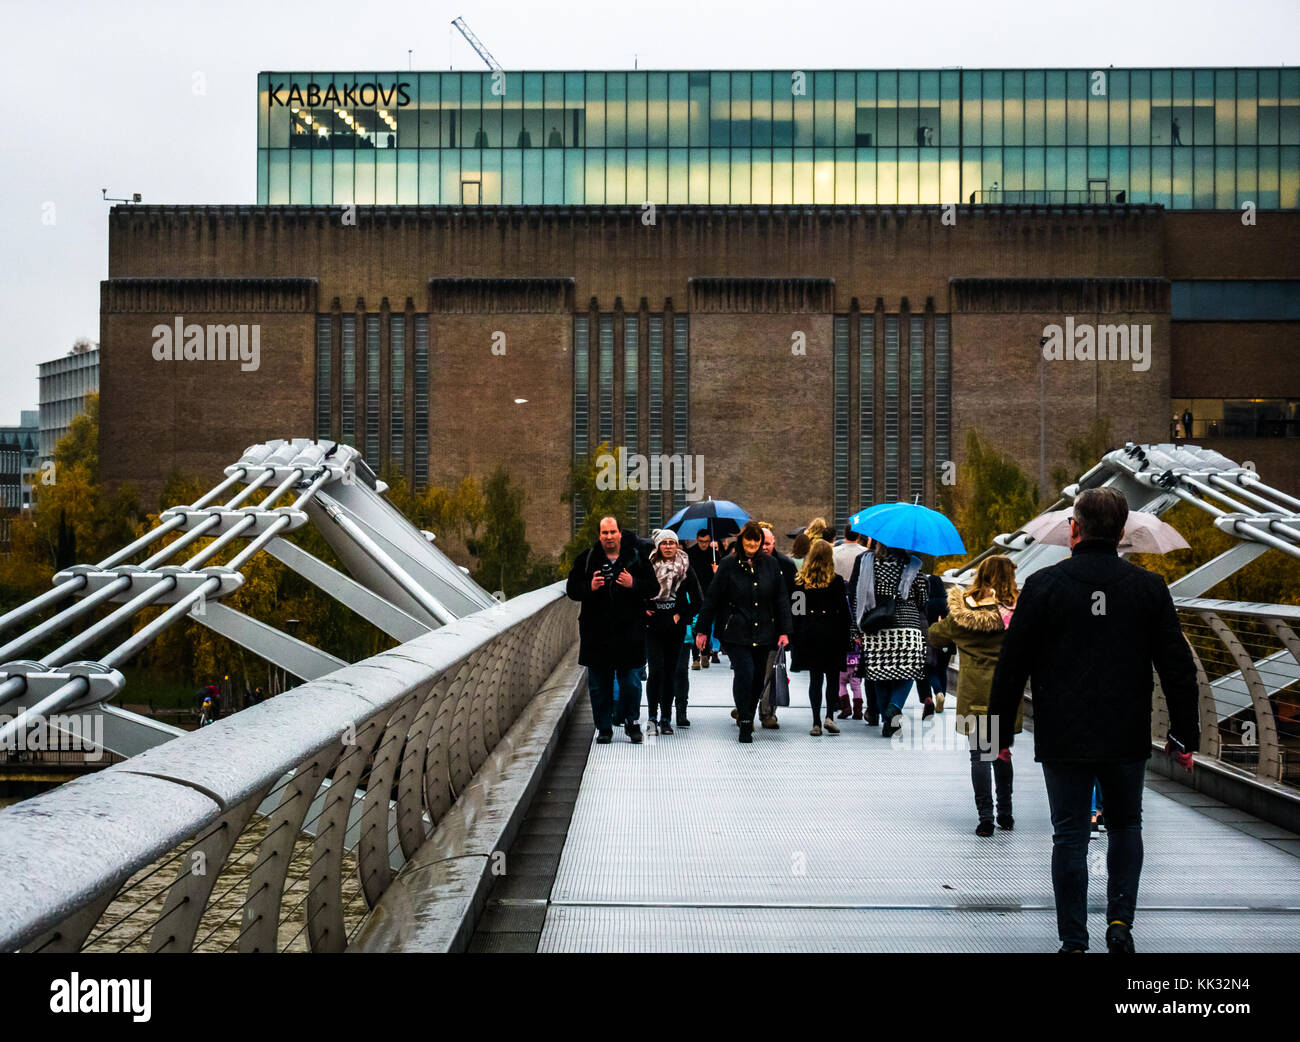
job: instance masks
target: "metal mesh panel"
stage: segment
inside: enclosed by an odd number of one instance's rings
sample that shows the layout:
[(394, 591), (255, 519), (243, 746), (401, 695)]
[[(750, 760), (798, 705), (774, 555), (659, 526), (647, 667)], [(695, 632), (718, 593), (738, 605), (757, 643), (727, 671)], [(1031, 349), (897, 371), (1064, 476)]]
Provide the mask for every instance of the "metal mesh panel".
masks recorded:
[[(624, 434), (623, 441), (629, 454), (639, 451), (639, 324), (637, 316), (625, 317), (624, 336)], [(638, 522), (639, 502), (634, 498), (628, 508), (628, 522), (635, 528)]]
[(925, 453), (925, 336), (923, 316), (912, 316), (910, 320), (909, 357), (909, 497), (924, 496), (925, 488), (924, 457)]
[(405, 400), (405, 315), (392, 315), (390, 321), (390, 380), (391, 384), (390, 405), (390, 459), (397, 468), (404, 467), (405, 422), (404, 412)]
[[(574, 343), (574, 394), (573, 401), (574, 457), (576, 463), (587, 460), (590, 451), (589, 440), (589, 322), (587, 316), (575, 316), (573, 333)], [(585, 506), (580, 499), (575, 499), (573, 506), (573, 522), (575, 529), (585, 521)]]
[[(673, 385), (673, 440), (674, 453), (684, 456), (688, 451), (689, 387), (689, 316), (674, 316)], [(672, 494), (672, 508), (674, 512), (686, 505), (686, 489), (674, 488)]]
[(884, 453), (885, 501), (896, 501), (899, 497), (900, 388), (899, 355), (899, 318), (895, 315), (885, 316), (884, 392), (885, 396)]
[(834, 321), (833, 346), (833, 359), (834, 435), (833, 458), (834, 512), (832, 522), (837, 529), (844, 525), (849, 515), (849, 322), (848, 316), (835, 316)]
[(950, 317), (945, 315), (935, 317), (935, 344), (934, 348), (935, 386), (935, 442), (936, 464), (939, 468), (952, 459), (951, 400), (951, 362)]
[(421, 490), (426, 487), (428, 470), (429, 433), (429, 319), (427, 315), (415, 316), (413, 372), (414, 426), (414, 488)]
[(859, 458), (860, 502), (864, 507), (873, 504), (875, 493), (874, 473), (875, 455), (874, 429), (875, 419), (875, 371), (874, 316), (866, 315), (861, 318), (859, 349)]
[[(663, 315), (651, 315), (649, 319), (648, 370), (649, 391), (648, 414), (648, 430), (649, 452), (653, 457), (663, 453), (663, 403), (664, 385), (663, 354)], [(653, 491), (649, 495), (648, 523), (652, 528), (661, 526), (664, 519), (662, 493)]]
[(614, 435), (613, 403), (614, 397), (614, 339), (613, 316), (603, 314), (599, 319), (599, 349), (598, 396), (599, 402), (598, 435), (600, 443), (608, 443), (612, 446)]
[(315, 417), (316, 437), (324, 439), (331, 436), (331, 423), (332, 323), (331, 315), (318, 315), (316, 326), (316, 413)]
[(365, 461), (376, 472), (379, 466), (379, 436), (380, 380), (380, 315), (367, 315), (366, 323)]
[(350, 446), (355, 446), (356, 438), (356, 402), (355, 398), (356, 370), (356, 321), (354, 315), (347, 315), (342, 317), (342, 394), (341, 441)]

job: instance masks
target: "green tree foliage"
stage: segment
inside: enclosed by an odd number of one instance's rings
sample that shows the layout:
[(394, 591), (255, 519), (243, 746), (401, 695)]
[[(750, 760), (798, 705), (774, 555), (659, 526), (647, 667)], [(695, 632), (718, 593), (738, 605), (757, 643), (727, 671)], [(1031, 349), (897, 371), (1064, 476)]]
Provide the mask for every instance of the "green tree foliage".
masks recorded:
[(940, 507), (955, 524), (969, 553), (978, 554), (988, 547), (996, 535), (1013, 532), (1039, 512), (1039, 492), (1019, 466), (1008, 456), (999, 452), (974, 429), (967, 436), (965, 461), (959, 466), (955, 484), (940, 487)]
[(502, 591), (508, 598), (528, 589), (531, 548), (525, 537), (525, 524), (522, 511), (525, 497), (524, 490), (512, 484), (504, 468), (499, 466), (485, 484), (483, 499), (483, 536), (469, 540), (469, 549), (478, 559), (478, 566), (474, 573), (474, 580), (490, 591)]
[(1061, 490), (1075, 481), (1094, 466), (1109, 452), (1115, 448), (1109, 417), (1095, 419), (1089, 430), (1081, 436), (1067, 439), (1066, 446), (1070, 467), (1058, 466), (1052, 469), (1051, 480), (1058, 498)]
[(584, 522), (566, 545), (561, 555), (560, 570), (567, 575), (577, 557), (597, 541), (601, 517), (614, 516), (623, 524), (637, 502), (637, 492), (629, 489), (601, 488), (597, 480), (600, 470), (596, 460), (612, 451), (608, 442), (602, 442), (586, 462), (575, 464), (571, 469), (569, 490), (561, 497), (565, 503), (581, 503), (585, 509)]

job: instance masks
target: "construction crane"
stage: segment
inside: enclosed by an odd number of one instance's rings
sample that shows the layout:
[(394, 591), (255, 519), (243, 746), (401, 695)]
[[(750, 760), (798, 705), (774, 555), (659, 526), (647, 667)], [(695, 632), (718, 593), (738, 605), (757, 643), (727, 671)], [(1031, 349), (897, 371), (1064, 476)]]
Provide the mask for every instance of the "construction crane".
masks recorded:
[(491, 70), (500, 71), (502, 67), (468, 27), (462, 17), (457, 17), (452, 23)]

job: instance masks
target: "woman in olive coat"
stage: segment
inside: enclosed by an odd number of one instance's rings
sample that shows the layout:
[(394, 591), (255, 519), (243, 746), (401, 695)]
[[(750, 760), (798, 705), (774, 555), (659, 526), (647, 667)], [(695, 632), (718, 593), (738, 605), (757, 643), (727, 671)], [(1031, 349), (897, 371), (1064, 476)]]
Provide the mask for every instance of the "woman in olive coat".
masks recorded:
[[(1013, 773), (1009, 748), (998, 754), (999, 742), (990, 729), (989, 702), (993, 679), (1006, 630), (1018, 596), (1014, 565), (1005, 555), (987, 557), (977, 568), (973, 585), (966, 591), (954, 585), (948, 592), (949, 615), (930, 625), (927, 638), (932, 647), (954, 644), (960, 653), (957, 693), (957, 732), (967, 735), (970, 743), (971, 775), (979, 821), (976, 831), (979, 836), (992, 836), (994, 813), (993, 785), (996, 781), (997, 825), (1004, 830), (1013, 829), (1012, 800)], [(1016, 734), (1022, 730), (1022, 718), (1018, 714), (1015, 725)]]

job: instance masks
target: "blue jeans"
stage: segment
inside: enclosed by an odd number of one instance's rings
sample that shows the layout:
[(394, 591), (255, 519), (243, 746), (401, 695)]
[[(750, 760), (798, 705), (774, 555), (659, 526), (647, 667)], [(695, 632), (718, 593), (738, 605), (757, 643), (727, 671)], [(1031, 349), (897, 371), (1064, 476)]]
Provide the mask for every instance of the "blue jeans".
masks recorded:
[[(588, 667), (588, 685), (595, 727), (601, 732), (610, 731), (616, 723), (636, 723), (639, 717), (641, 691), (639, 670), (635, 668), (617, 668), (611, 667)], [(617, 683), (618, 705), (617, 719), (614, 718), (615, 687)]]
[(892, 705), (897, 709), (901, 710), (915, 681), (910, 680), (896, 680), (876, 681), (873, 685), (877, 702), (878, 711), (881, 716), (883, 723), (887, 707)]
[(1141, 830), (1141, 804), (1146, 761), (1121, 764), (1073, 764), (1042, 762), (1054, 833), (1051, 869), (1060, 941), (1064, 947), (1087, 949), (1088, 852), (1094, 784), (1098, 781), (1105, 795), (1105, 812), (1108, 831), (1107, 872), (1107, 922), (1119, 920), (1132, 926), (1143, 858)]

